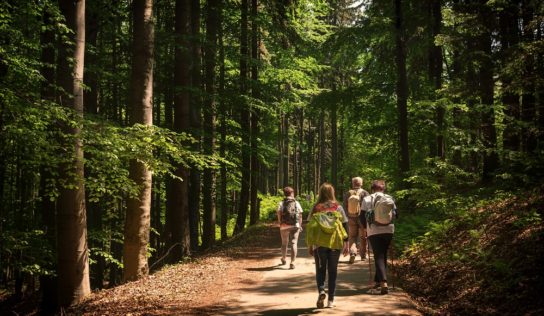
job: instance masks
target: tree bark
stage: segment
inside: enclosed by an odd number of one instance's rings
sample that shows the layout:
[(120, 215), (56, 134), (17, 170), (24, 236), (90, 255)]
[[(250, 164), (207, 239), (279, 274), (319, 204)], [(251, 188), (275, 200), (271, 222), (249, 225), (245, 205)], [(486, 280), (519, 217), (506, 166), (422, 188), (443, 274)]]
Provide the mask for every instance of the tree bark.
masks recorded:
[(283, 133), (282, 137), (283, 149), (283, 158), (282, 162), (283, 164), (282, 168), (283, 174), (283, 180), (282, 187), (290, 186), (290, 170), (289, 166), (290, 152), (290, 147), (289, 130), (290, 132), (289, 123), (289, 118), (287, 113), (284, 113), (282, 120), (283, 127), (282, 128)]
[[(209, 0), (207, 8), (207, 19), (206, 23), (207, 29), (206, 35), (205, 66), (205, 70), (207, 102), (204, 112), (204, 126), (205, 130), (204, 137), (204, 153), (209, 156), (212, 156), (215, 150), (216, 108), (216, 80), (215, 75), (217, 48), (217, 43), (219, 28), (221, 24), (221, 0)], [(215, 171), (210, 168), (204, 169), (203, 188), (203, 228), (202, 245), (204, 249), (212, 247), (215, 243), (216, 208), (215, 203), (216, 194), (215, 193)]]
[[(434, 44), (435, 37), (440, 34), (442, 21), (441, 6), (441, 0), (432, 0), (431, 8), (432, 16), (431, 28), (432, 30), (431, 56), (432, 60), (431, 67), (431, 76), (435, 92), (435, 100), (437, 100), (438, 92), (442, 87), (442, 74), (443, 56), (441, 47)], [(444, 161), (445, 158), (445, 142), (444, 135), (445, 131), (444, 124), (444, 120), (446, 112), (444, 106), (437, 102), (436, 107), (436, 123), (437, 127), (436, 140), (436, 150), (435, 155)]]
[[(258, 168), (259, 170), (258, 151), (259, 121), (260, 111), (254, 106), (251, 115), (251, 152), (250, 163), (251, 167), (250, 184), (250, 225), (254, 225), (259, 219), (259, 213), (257, 197), (258, 197)], [(259, 45), (258, 40), (258, 30), (257, 17), (258, 5), (257, 0), (251, 0), (251, 24), (252, 28), (251, 37), (251, 56), (252, 62), (251, 64), (252, 96), (255, 100), (259, 97), (258, 84), (258, 61), (259, 57), (258, 50)]]
[[(250, 113), (248, 108), (248, 104), (244, 102), (240, 111), (240, 120), (242, 144), (242, 159), (241, 174), (242, 172), (240, 199), (239, 209), (234, 233), (239, 233), (244, 230), (248, 209), (248, 205), (250, 197), (250, 174), (251, 170), (250, 151)], [(241, 13), (240, 58), (240, 95), (247, 95), (248, 91), (248, 61), (249, 57), (248, 40), (248, 0), (242, 0), (241, 5)]]
[[(201, 95), (202, 87), (202, 64), (200, 32), (200, 0), (191, 0), (191, 17), (192, 43), (192, 83), (193, 93), (191, 96), (191, 134), (198, 142), (193, 145), (193, 150), (201, 152), (202, 134), (202, 99)], [(190, 171), (189, 204), (190, 220), (190, 235), (191, 249), (195, 250), (198, 248), (199, 226), (200, 222), (201, 172), (195, 168)]]
[(399, 144), (400, 152), (399, 167), (401, 174), (401, 178), (405, 177), (410, 168), (409, 146), (408, 137), (408, 120), (407, 103), (408, 91), (406, 67), (406, 53), (404, 35), (404, 30), (402, 10), (402, 0), (395, 0), (395, 14), (396, 56), (397, 78), (396, 86), (397, 102), (397, 107), (399, 118)]
[[(175, 30), (176, 36), (174, 78), (174, 131), (180, 133), (189, 132), (190, 124), (190, 94), (189, 90), (191, 81), (189, 66), (190, 60), (190, 45), (188, 37), (191, 33), (190, 24), (190, 0), (176, 0), (175, 11)], [(189, 214), (188, 201), (189, 197), (188, 193), (189, 171), (185, 166), (178, 164), (176, 165), (175, 175), (184, 180), (173, 179), (172, 183), (172, 202), (167, 205), (171, 208), (168, 225), (170, 239), (167, 248), (172, 249), (170, 253), (170, 262), (177, 262), (190, 253)]]
[[(68, 306), (79, 303), (86, 296), (90, 294), (89, 271), (85, 200), (83, 153), (82, 142), (80, 138), (81, 131), (80, 127), (75, 127), (64, 124), (63, 129), (64, 133), (73, 136), (73, 143), (68, 144), (67, 153), (71, 161), (61, 166), (60, 177), (74, 187), (60, 187), (57, 205), (57, 251), (58, 263), (57, 267), (59, 302), (60, 306)], [(61, 44), (59, 48), (59, 72), (62, 76), (59, 81), (61, 86), (72, 96), (63, 96), (60, 103), (74, 110), (82, 120), (83, 114), (83, 80), (85, 37), (85, 0), (72, 1), (63, 0), (59, 3), (61, 12), (66, 18), (67, 27), (74, 32), (75, 48), (71, 49), (65, 44)], [(72, 59), (74, 63), (67, 63), (68, 58)]]
[[(133, 0), (133, 23), (134, 27), (132, 49), (132, 71), (130, 85), (131, 90), (129, 103), (132, 108), (131, 124), (142, 124), (148, 126), (152, 126), (153, 66), (154, 39), (153, 10), (153, 0)], [(148, 275), (149, 269), (147, 258), (147, 247), (149, 242), (152, 172), (141, 162), (133, 160), (130, 162), (129, 177), (139, 186), (140, 190), (137, 197), (132, 197), (127, 200), (123, 253), (124, 275), (124, 281), (131, 281), (140, 279)]]
[(338, 189), (338, 178), (337, 174), (338, 170), (338, 150), (337, 127), (337, 103), (333, 103), (331, 110), (331, 140), (332, 146), (331, 151), (331, 183), (334, 188)]
[[(221, 198), (220, 202), (221, 208), (221, 220), (220, 224), (221, 240), (225, 241), (228, 237), (227, 227), (229, 215), (229, 211), (227, 203), (227, 166), (225, 162), (221, 162), (220, 177), (221, 184), (220, 189), (220, 194)], [(229, 112), (224, 103), (222, 103), (220, 134), (220, 157), (226, 157), (226, 148), (227, 126), (227, 117)], [(225, 50), (223, 40), (223, 28), (221, 25), (220, 30), (219, 42), (220, 50), (219, 54), (220, 66), (219, 91), (223, 94), (225, 87)]]

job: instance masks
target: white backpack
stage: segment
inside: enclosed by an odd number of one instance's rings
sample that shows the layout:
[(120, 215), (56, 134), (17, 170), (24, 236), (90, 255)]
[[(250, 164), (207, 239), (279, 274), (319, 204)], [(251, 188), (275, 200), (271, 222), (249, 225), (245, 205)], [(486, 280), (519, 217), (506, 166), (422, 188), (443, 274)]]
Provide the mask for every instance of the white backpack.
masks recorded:
[(380, 193), (374, 193), (371, 198), (371, 205), (372, 207), (369, 218), (369, 224), (373, 224), (385, 226), (391, 224), (393, 220), (393, 213), (395, 205), (394, 201), (392, 197), (386, 194)]
[(346, 214), (350, 217), (358, 217), (360, 214), (361, 209), (360, 204), (360, 194), (362, 191), (362, 189), (358, 189), (356, 190), (349, 190), (349, 192), (350, 196), (348, 197), (347, 206), (347, 210), (348, 214)]

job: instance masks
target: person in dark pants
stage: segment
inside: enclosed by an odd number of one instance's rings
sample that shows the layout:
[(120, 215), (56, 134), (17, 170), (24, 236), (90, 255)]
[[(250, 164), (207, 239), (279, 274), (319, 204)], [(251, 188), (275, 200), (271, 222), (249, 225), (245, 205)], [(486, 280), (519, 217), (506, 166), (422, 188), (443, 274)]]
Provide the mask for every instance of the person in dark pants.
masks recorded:
[[(392, 221), (386, 225), (379, 224), (375, 222), (371, 223), (367, 221), (367, 235), (374, 254), (375, 268), (375, 277), (374, 275), (375, 286), (370, 291), (371, 294), (388, 294), (387, 275), (387, 252), (390, 246), (393, 236), (395, 227)], [(386, 196), (392, 199), (390, 196), (384, 194), (385, 188), (385, 181), (381, 180), (374, 180), (371, 188), (373, 193), (363, 199), (362, 208), (365, 212), (374, 208), (373, 202), (376, 201), (378, 196)], [(395, 217), (396, 215), (396, 206), (393, 206), (393, 211)]]
[[(325, 281), (328, 271), (328, 303), (327, 307), (331, 308), (335, 306), (334, 301), (336, 285), (337, 271), (338, 264), (341, 252), (345, 257), (349, 252), (347, 233), (346, 237), (343, 241), (339, 240), (340, 244), (339, 249), (320, 246), (310, 245), (308, 249), (310, 254), (314, 257), (316, 269), (316, 280), (318, 292), (318, 300), (316, 306), (323, 309), (326, 296), (325, 289)], [(308, 216), (309, 221), (316, 212), (339, 212), (342, 224), (346, 231), (348, 219), (341, 205), (336, 201), (333, 186), (325, 182), (320, 188), (318, 201)]]

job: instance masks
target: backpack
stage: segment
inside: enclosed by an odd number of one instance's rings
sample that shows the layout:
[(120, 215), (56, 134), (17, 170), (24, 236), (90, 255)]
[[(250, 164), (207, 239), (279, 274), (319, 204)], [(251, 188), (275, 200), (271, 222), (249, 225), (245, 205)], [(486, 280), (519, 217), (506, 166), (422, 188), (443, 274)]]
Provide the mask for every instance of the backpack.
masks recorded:
[(341, 220), (342, 216), (339, 212), (333, 211), (328, 211), (326, 212), (320, 212), (314, 213), (306, 227), (306, 242), (307, 246), (316, 245), (319, 247), (326, 247), (332, 249), (342, 249), (344, 239), (347, 238), (347, 233), (342, 225)]
[(386, 226), (392, 223), (393, 220), (395, 203), (392, 197), (386, 194), (373, 194), (371, 197), (371, 209), (366, 212), (366, 218), (369, 225), (374, 224), (380, 226)]
[(360, 199), (360, 195), (362, 191), (362, 189), (358, 189), (356, 190), (349, 190), (349, 192), (350, 196), (348, 197), (347, 206), (347, 212), (349, 217), (356, 217), (360, 215), (361, 209), (360, 204), (361, 200)]
[(296, 226), (297, 221), (296, 206), (296, 200), (294, 199), (285, 198), (282, 204), (281, 223), (289, 225)]

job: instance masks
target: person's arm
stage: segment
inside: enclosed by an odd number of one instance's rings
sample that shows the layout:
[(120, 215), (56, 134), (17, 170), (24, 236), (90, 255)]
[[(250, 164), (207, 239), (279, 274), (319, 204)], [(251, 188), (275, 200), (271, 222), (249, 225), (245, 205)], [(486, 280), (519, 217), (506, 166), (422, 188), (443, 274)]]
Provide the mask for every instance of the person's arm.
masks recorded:
[[(344, 210), (341, 206), (339, 206), (338, 211), (341, 213), (342, 217), (342, 225), (347, 233), (348, 231), (348, 218)], [(347, 237), (343, 239), (343, 247), (342, 252), (343, 256), (347, 256), (349, 253), (349, 237), (345, 236)]]
[(302, 220), (303, 210), (299, 202), (297, 200), (296, 205), (298, 213), (299, 211), (298, 221), (300, 230), (302, 231)]
[(277, 209), (277, 213), (278, 225), (281, 225), (281, 214), (282, 202), (280, 202)]

